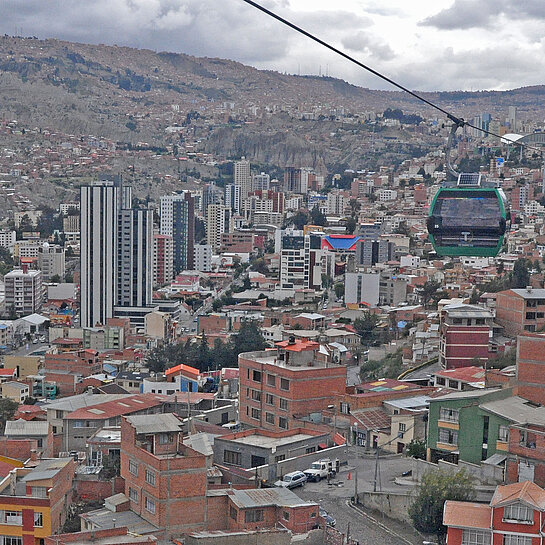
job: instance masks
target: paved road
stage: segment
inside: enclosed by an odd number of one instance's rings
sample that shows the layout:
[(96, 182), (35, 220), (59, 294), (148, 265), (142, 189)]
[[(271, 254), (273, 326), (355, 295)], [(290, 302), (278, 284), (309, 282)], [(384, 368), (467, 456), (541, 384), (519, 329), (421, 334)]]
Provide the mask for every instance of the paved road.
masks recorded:
[[(328, 485), (327, 480), (319, 483), (307, 483), (305, 487), (293, 490), (303, 499), (317, 502), (337, 520), (336, 528), (345, 534), (350, 523), (350, 535), (362, 544), (377, 545), (421, 545), (422, 539), (410, 526), (390, 520), (378, 514), (366, 511), (362, 513), (351, 506), (349, 501), (355, 494), (356, 472), (358, 476), (358, 491), (373, 490), (374, 480), (375, 460), (371, 457), (363, 457), (356, 447), (349, 447), (353, 455), (347, 468), (342, 468), (338, 476), (331, 481), (334, 485)], [(381, 478), (378, 489), (399, 491), (403, 489), (393, 482), (394, 477), (401, 475), (409, 467), (406, 459), (399, 457), (387, 457), (379, 460)]]

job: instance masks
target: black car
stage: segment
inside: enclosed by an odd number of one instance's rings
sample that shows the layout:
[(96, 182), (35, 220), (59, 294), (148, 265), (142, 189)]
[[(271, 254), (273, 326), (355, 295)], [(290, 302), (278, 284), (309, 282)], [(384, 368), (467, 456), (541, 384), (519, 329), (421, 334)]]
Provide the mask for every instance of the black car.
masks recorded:
[(319, 512), (321, 517), (323, 518), (327, 525), (331, 527), (335, 527), (336, 523), (336, 519), (327, 513), (324, 509), (320, 508)]

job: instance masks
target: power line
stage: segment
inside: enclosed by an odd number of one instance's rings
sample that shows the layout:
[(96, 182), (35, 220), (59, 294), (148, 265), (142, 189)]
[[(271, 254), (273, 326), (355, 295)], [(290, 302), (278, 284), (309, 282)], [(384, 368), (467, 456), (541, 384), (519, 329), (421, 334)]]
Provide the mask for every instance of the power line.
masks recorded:
[[(299, 33), (314, 41), (383, 80), (442, 113), (449, 119), (459, 127), (467, 126), (491, 136), (502, 139), (503, 137), (488, 130), (478, 127), (451, 113), (440, 106), (434, 103), (378, 71), (360, 61), (334, 46), (283, 17), (252, 0), (241, 0), (247, 4), (250, 5), (287, 26)], [(511, 143), (541, 153), (541, 149), (530, 146), (524, 143), (508, 140)]]

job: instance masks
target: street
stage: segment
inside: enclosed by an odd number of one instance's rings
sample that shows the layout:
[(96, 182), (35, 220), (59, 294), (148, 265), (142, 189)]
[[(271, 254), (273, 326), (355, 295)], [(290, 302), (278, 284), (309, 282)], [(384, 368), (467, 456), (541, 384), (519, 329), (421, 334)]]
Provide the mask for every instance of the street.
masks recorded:
[[(304, 500), (316, 502), (337, 520), (336, 528), (346, 534), (349, 525), (351, 537), (358, 540), (361, 544), (378, 545), (388, 544), (399, 545), (421, 545), (423, 539), (410, 525), (389, 519), (374, 512), (360, 511), (350, 505), (350, 499), (355, 495), (356, 479), (356, 472), (358, 491), (372, 491), (374, 486), (375, 460), (373, 456), (362, 456), (362, 451), (357, 447), (348, 447), (354, 454), (347, 467), (342, 468), (339, 474), (329, 484), (324, 480), (318, 483), (309, 482), (303, 487), (294, 489), (295, 493)], [(398, 456), (389, 456), (379, 459), (380, 480), (377, 484), (377, 490), (388, 491), (401, 491), (404, 489), (394, 483), (394, 478), (410, 468), (406, 458)]]

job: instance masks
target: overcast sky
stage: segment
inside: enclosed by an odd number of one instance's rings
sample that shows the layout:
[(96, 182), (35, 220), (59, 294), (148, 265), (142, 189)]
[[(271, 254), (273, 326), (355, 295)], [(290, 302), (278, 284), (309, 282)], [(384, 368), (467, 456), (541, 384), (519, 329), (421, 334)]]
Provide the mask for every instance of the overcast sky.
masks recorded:
[[(544, 83), (545, 53), (545, 0), (319, 0), (263, 0), (264, 5), (410, 88), (421, 90), (452, 90), (507, 89)], [(123, 45), (202, 56), (228, 58), (261, 68), (305, 74), (326, 73), (374, 89), (391, 89), (387, 84), (345, 61), (239, 0), (2, 0), (0, 4), (0, 33), (34, 35), (42, 38), (53, 37), (74, 41)]]

